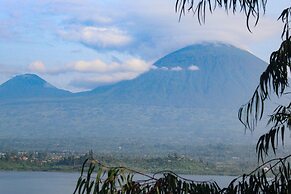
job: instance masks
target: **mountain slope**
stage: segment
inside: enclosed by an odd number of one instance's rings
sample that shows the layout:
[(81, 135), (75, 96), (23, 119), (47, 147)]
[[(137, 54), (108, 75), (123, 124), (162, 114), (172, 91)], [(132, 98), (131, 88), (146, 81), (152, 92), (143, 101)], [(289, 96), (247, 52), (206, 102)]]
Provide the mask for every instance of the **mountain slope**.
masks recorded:
[(56, 88), (38, 76), (34, 74), (22, 74), (24, 75), (19, 75), (14, 77), (1, 85), (0, 86), (0, 98), (3, 99), (9, 99), (13, 98), (20, 99), (27, 98), (48, 97), (56, 97), (67, 96), (71, 94), (70, 92)]
[(211, 108), (228, 106), (233, 107), (237, 107), (244, 103), (249, 98), (259, 79), (260, 74), (266, 66), (266, 63), (250, 53), (230, 45), (219, 43), (203, 43), (189, 46), (169, 54), (159, 60), (154, 65), (155, 68), (133, 80), (125, 81), (109, 86), (99, 87), (92, 91), (90, 95), (94, 95), (100, 100), (109, 103), (144, 104), (153, 105), (167, 105), (182, 106), (205, 107)]
[[(239, 106), (248, 100), (258, 82), (260, 74), (266, 66), (265, 62), (246, 51), (226, 44), (213, 44), (209, 43), (189, 46), (169, 54), (159, 60), (154, 64), (154, 68), (133, 80), (125, 81), (108, 86), (99, 87), (90, 92), (67, 96), (60, 98), (43, 98), (47, 96), (55, 96), (56, 91), (60, 92), (61, 96), (68, 92), (60, 91), (38, 77), (31, 75), (17, 76), (0, 87), (0, 95), (14, 96), (10, 102), (0, 100), (0, 149), (10, 144), (14, 148), (46, 149), (77, 150), (95, 149), (99, 151), (116, 151), (121, 146), (123, 151), (131, 152), (135, 148), (139, 154), (147, 150), (162, 150), (166, 152), (172, 151), (169, 147), (190, 150), (195, 146), (214, 144), (249, 144), (257, 141), (257, 134), (245, 136), (243, 127), (237, 119), (237, 113)], [(26, 101), (17, 100), (21, 94)]]

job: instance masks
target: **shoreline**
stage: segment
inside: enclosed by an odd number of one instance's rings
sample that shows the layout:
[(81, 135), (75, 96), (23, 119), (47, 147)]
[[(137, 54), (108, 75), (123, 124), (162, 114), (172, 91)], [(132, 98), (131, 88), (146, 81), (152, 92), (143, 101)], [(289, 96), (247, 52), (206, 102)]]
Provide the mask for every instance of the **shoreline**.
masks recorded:
[[(128, 167), (126, 168), (131, 169), (134, 171), (143, 173), (148, 174), (154, 174), (158, 172), (162, 173), (163, 172), (173, 172), (173, 173), (181, 175), (181, 176), (186, 175), (209, 176), (231, 176), (235, 177), (240, 175), (243, 173), (236, 173), (234, 172), (230, 169), (228, 169), (230, 173), (224, 172), (213, 171), (209, 170), (204, 172), (202, 171), (197, 172), (191, 171), (181, 171), (174, 169), (167, 169), (161, 170), (164, 168), (160, 167), (159, 170), (154, 171), (140, 170), (133, 168)], [(66, 167), (58, 166), (51, 166), (53, 167), (44, 168), (46, 167), (38, 168), (32, 168), (28, 167), (22, 168), (9, 168), (3, 169), (5, 168), (0, 168), (0, 172), (42, 172), (61, 173), (73, 173), (80, 174), (81, 170), (81, 166), (77, 168), (76, 167), (72, 167), (64, 166)]]

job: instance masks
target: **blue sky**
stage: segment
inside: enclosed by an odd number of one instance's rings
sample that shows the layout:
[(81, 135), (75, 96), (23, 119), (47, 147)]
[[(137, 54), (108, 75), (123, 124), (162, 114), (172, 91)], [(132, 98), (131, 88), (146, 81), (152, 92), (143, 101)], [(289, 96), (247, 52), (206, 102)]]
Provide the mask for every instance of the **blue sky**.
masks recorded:
[(178, 14), (174, 12), (175, 0), (125, 0), (121, 1), (113, 0), (102, 1), (98, 0), (28, 0), (24, 1), (14, 0), (1, 0), (0, 8), (0, 84), (15, 75), (23, 73), (35, 73), (47, 80), (55, 86), (73, 91), (79, 91), (91, 89), (99, 85), (111, 83), (126, 79), (131, 79), (150, 69), (153, 62), (168, 53), (193, 43), (204, 41), (223, 41), (245, 49), (267, 61), (271, 52), (279, 47), (282, 24), (276, 20), (283, 8), (288, 6), (290, 1), (268, 1), (267, 14), (261, 18), (258, 26), (254, 28), (252, 33), (248, 32), (245, 25), (245, 19), (243, 15), (239, 14), (227, 16), (225, 12), (218, 10), (212, 15), (207, 16), (205, 25), (200, 26), (192, 13), (187, 14), (178, 23)]

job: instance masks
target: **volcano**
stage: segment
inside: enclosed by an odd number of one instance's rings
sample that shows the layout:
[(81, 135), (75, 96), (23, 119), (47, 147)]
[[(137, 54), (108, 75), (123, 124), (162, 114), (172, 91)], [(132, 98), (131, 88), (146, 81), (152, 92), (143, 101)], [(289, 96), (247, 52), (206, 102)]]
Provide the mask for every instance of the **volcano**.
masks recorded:
[(20, 99), (34, 98), (41, 97), (54, 97), (67, 96), (71, 94), (70, 92), (63, 90), (57, 88), (47, 82), (38, 76), (34, 74), (25, 74), (21, 75), (18, 75), (7, 81), (0, 86), (0, 98), (9, 99), (14, 98), (19, 100)]
[(88, 93), (95, 96), (100, 100), (107, 103), (118, 103), (167, 106), (183, 106), (212, 108), (219, 107), (238, 107), (247, 101), (258, 83), (260, 75), (266, 66), (266, 63), (252, 54), (246, 51), (228, 44), (218, 43), (202, 43), (186, 47), (171, 53), (160, 59), (154, 63), (152, 69), (133, 80), (124, 81), (113, 85), (99, 87)]
[[(183, 48), (169, 54), (155, 62), (149, 71), (132, 80), (124, 81), (114, 84), (96, 88), (88, 92), (74, 94), (58, 89), (36, 75), (28, 74), (17, 76), (8, 81), (0, 86), (0, 101), (1, 105), (0, 114), (0, 131), (1, 137), (15, 148), (35, 148), (36, 143), (39, 149), (60, 149), (87, 150), (93, 147), (100, 150), (113, 151), (119, 146), (126, 147), (128, 152), (135, 150), (140, 153), (147, 149), (151, 151), (157, 148), (166, 152), (175, 150), (179, 148), (212, 144), (240, 144), (247, 145), (257, 140), (256, 135), (244, 136), (244, 129), (237, 117), (238, 108), (250, 98), (259, 81), (259, 77), (267, 64), (249, 52), (231, 45), (220, 43), (200, 43)], [(5, 98), (12, 99), (6, 103)], [(18, 103), (13, 103), (16, 98)]]

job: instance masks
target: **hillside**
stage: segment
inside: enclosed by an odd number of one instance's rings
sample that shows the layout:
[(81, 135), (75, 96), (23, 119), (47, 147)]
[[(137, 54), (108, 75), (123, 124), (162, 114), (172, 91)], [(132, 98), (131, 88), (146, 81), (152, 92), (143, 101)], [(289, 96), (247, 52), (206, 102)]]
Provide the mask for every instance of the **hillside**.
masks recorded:
[(99, 87), (88, 94), (94, 95), (103, 102), (112, 103), (140, 104), (145, 105), (160, 105), (206, 108), (219, 108), (223, 107), (234, 108), (239, 108), (239, 106), (247, 101), (258, 83), (260, 73), (265, 69), (266, 63), (248, 52), (230, 45), (219, 43), (212, 44), (210, 43), (204, 43), (186, 47), (165, 56), (153, 64), (155, 68), (133, 80), (121, 82), (111, 86)]
[(263, 61), (248, 52), (230, 45), (218, 43), (204, 43), (189, 46), (168, 54), (153, 64), (153, 68), (135, 79), (97, 88), (89, 92), (74, 94), (56, 88), (35, 75), (21, 75), (9, 80), (0, 86), (0, 141), (0, 150), (9, 148), (20, 149), (64, 150), (85, 150), (92, 149), (101, 151), (144, 152), (158, 151), (167, 152), (175, 150), (185, 151), (197, 146), (212, 144), (248, 144), (256, 142), (257, 135), (244, 134), (244, 130), (237, 118), (237, 109), (249, 98), (258, 82), (259, 76), (266, 65)]
[(12, 98), (20, 100), (21, 99), (33, 98), (37, 98), (41, 97), (43, 98), (54, 97), (69, 96), (71, 93), (67, 91), (59, 89), (53, 86), (38, 76), (34, 74), (25, 74), (21, 75), (18, 75), (7, 81), (1, 85), (0, 86), (0, 99), (10, 99)]

